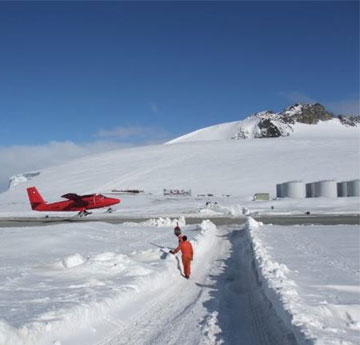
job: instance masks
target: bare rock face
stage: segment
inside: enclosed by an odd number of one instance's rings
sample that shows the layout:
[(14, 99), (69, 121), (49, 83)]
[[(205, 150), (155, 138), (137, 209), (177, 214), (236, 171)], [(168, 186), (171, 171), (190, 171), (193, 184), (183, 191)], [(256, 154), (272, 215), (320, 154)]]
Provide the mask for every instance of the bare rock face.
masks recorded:
[(360, 116), (351, 116), (339, 115), (338, 117), (342, 124), (346, 126), (355, 127), (357, 127), (359, 124), (360, 126)]
[(295, 104), (295, 105), (285, 109), (280, 116), (287, 117), (291, 117), (293, 121), (301, 123), (310, 124), (316, 124), (320, 121), (325, 121), (333, 119), (336, 116), (327, 111), (323, 105), (317, 103), (315, 104)]
[(259, 137), (278, 137), (282, 136), (282, 134), (279, 128), (269, 119), (263, 119), (258, 125), (261, 131), (259, 132), (261, 133)]
[[(279, 113), (275, 113), (271, 111), (266, 111), (253, 114), (251, 118), (256, 118), (258, 121), (254, 136), (256, 138), (267, 138), (272, 137), (272, 138), (290, 135), (293, 131), (293, 125), (300, 123), (311, 125), (315, 125), (320, 122), (327, 121), (338, 118), (342, 125), (354, 127), (360, 125), (360, 116), (349, 116), (341, 115), (337, 116), (326, 110), (324, 106), (318, 103), (314, 104), (295, 104), (285, 109)], [(236, 135), (231, 138), (233, 139), (245, 139), (251, 136), (245, 131), (247, 130), (240, 127)]]

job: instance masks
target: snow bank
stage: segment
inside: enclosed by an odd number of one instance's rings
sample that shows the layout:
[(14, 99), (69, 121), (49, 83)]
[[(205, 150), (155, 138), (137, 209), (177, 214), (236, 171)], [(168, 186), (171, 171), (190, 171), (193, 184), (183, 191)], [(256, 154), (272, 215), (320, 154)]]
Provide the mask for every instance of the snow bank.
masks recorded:
[(247, 208), (242, 206), (242, 205), (235, 203), (229, 203), (228, 205), (218, 202), (207, 202), (205, 206), (200, 209), (200, 214), (204, 215), (213, 216), (219, 215), (234, 216), (236, 217), (250, 214), (250, 210)]
[(207, 251), (213, 246), (216, 239), (215, 235), (216, 233), (216, 225), (209, 220), (203, 220), (201, 224), (200, 225), (200, 233), (195, 236), (194, 240), (190, 241), (193, 243), (194, 251), (195, 252), (194, 256), (196, 256), (196, 262), (198, 257), (200, 257), (205, 256)]
[(63, 266), (63, 267), (68, 269), (69, 268), (75, 267), (81, 265), (85, 262), (86, 262), (86, 259), (81, 256), (80, 254), (76, 253), (76, 254), (68, 256), (62, 259), (61, 263)]
[(209, 208), (205, 208), (200, 210), (200, 214), (207, 216), (212, 216), (223, 215), (223, 213), (215, 211), (216, 210), (207, 209)]
[[(312, 244), (325, 240), (316, 238), (316, 229), (312, 225), (313, 231), (306, 232), (306, 227), (299, 227), (293, 231), (288, 228), (282, 227), (281, 232), (273, 232), (273, 226), (264, 226), (249, 216), (246, 227), (252, 243), (257, 271), (267, 297), (272, 303), (277, 313), (293, 332), (299, 344), (355, 345), (360, 335), (360, 318), (358, 297), (360, 292), (358, 285), (359, 279), (359, 271), (352, 271), (351, 266), (356, 267), (356, 263), (351, 265), (346, 260), (338, 261), (337, 257), (343, 257), (342, 251), (349, 252), (349, 257), (354, 258), (348, 245), (341, 248), (339, 240), (336, 248), (332, 252), (329, 244), (324, 246), (330, 250), (331, 255)], [(352, 283), (348, 288), (343, 285), (331, 286), (331, 281), (338, 281), (344, 284), (349, 276)], [(329, 226), (327, 232), (324, 228), (322, 234), (331, 238)], [(333, 229), (341, 237), (341, 229)], [(355, 235), (351, 235), (354, 240), (359, 238), (355, 230)], [(286, 238), (280, 236), (289, 232)], [(276, 259), (274, 253), (283, 260)], [(346, 295), (342, 292), (347, 289)], [(288, 265), (292, 266), (291, 270)]]
[(185, 217), (180, 217), (177, 219), (172, 219), (168, 217), (163, 218), (162, 217), (156, 218), (140, 223), (146, 226), (166, 227), (173, 226), (171, 227), (176, 227), (174, 226), (179, 225), (181, 227), (185, 226), (186, 224), (186, 222)]
[(255, 257), (255, 262), (259, 277), (264, 285), (264, 292), (273, 305), (278, 315), (284, 322), (287, 327), (293, 331), (299, 345), (312, 343), (309, 338), (304, 338), (303, 331), (306, 335), (306, 323), (315, 321), (310, 319), (305, 315), (301, 315), (302, 321), (299, 317), (296, 306), (300, 304), (295, 282), (287, 278), (289, 270), (286, 265), (273, 261), (262, 242), (256, 236), (256, 230), (264, 231), (262, 223), (257, 221), (251, 217), (248, 217), (246, 227), (251, 239)]
[(246, 226), (248, 230), (251, 229), (257, 229), (262, 226), (263, 226), (263, 223), (261, 222), (256, 221), (254, 218), (250, 217), (248, 217), (247, 220)]
[[(113, 225), (103, 223), (87, 224), (55, 225), (36, 228), (15, 228), (3, 229), (0, 233), (0, 259), (3, 265), (0, 269), (0, 299), (6, 301), (8, 308), (0, 309), (3, 319), (0, 319), (0, 345), (45, 345), (66, 342), (69, 337), (81, 335), (82, 339), (90, 334), (92, 343), (97, 336), (104, 337), (104, 328), (108, 331), (117, 325), (107, 320), (120, 319), (144, 299), (154, 293), (161, 294), (169, 289), (177, 280), (182, 281), (176, 256), (168, 254), (169, 247), (178, 244), (172, 230), (178, 221), (183, 228), (183, 232), (193, 244), (195, 253), (194, 271), (215, 242), (216, 226), (209, 221), (204, 221), (199, 225), (185, 226), (186, 222), (185, 218), (177, 219), (152, 219), (149, 224)], [(21, 259), (9, 249), (15, 242), (25, 255)], [(9, 273), (9, 264), (18, 269)], [(28, 241), (36, 236), (37, 241)]]
[(201, 207), (200, 212), (200, 214), (205, 215), (211, 216), (222, 215), (229, 215), (231, 214), (228, 207), (221, 204), (217, 202), (208, 202), (210, 201), (206, 202), (205, 206)]
[(20, 345), (25, 345), (25, 340), (23, 340), (18, 331), (16, 328), (12, 327), (4, 321), (0, 319), (0, 344), (9, 345), (13, 344)]

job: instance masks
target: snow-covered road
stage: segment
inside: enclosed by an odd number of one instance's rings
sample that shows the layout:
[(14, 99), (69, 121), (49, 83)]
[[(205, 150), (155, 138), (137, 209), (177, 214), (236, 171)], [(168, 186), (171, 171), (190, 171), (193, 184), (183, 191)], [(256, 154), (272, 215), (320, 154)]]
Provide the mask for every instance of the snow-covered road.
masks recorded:
[(250, 246), (245, 227), (228, 226), (218, 228), (217, 240), (213, 247), (208, 249), (202, 261), (194, 263), (194, 274), (191, 280), (187, 281), (179, 275), (165, 292), (153, 291), (138, 302), (139, 307), (135, 312), (131, 312), (122, 318), (119, 327), (96, 345), (143, 344), (227, 344), (258, 345), (291, 345), (296, 344), (294, 337), (284, 326), (273, 310), (270, 303), (265, 299), (259, 283), (256, 279)]
[[(209, 219), (198, 224), (185, 225), (185, 219), (152, 219), (143, 223), (112, 224), (96, 222), (74, 223), (22, 228), (0, 228), (0, 345), (54, 345), (187, 344), (293, 345), (316, 344), (335, 344), (355, 345), (360, 329), (358, 310), (359, 253), (358, 249), (359, 227), (350, 225), (322, 226), (262, 226), (249, 216), (246, 224), (215, 226)], [(186, 281), (181, 274), (180, 257), (168, 253), (169, 248), (176, 244), (172, 228), (178, 223), (194, 245), (195, 255), (191, 279)]]
[[(3, 228), (0, 233), (1, 241), (0, 298), (0, 345), (86, 345), (153, 344), (264, 344), (279, 345), (295, 344), (293, 339), (279, 321), (269, 303), (264, 298), (262, 288), (256, 280), (249, 237), (245, 225), (217, 227), (207, 220), (200, 225), (189, 225), (184, 227), (185, 232), (194, 243), (196, 255), (193, 265), (193, 274), (190, 280), (185, 280), (181, 275), (180, 260), (158, 247), (174, 245), (174, 238), (170, 224), (161, 224), (157, 219), (145, 224), (114, 225), (102, 223), (64, 224), (27, 228)], [(21, 249), (21, 255), (16, 254), (12, 248)]]

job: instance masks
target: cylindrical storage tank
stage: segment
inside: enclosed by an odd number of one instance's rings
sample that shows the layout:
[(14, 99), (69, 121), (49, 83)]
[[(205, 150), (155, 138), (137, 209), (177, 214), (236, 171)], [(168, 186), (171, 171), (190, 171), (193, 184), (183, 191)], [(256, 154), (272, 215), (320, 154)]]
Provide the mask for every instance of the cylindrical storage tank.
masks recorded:
[(283, 198), (288, 197), (288, 189), (287, 182), (283, 183), (282, 183), (281, 187), (282, 195)]
[(344, 181), (346, 182), (341, 182), (337, 183), (337, 196), (340, 197), (347, 197), (348, 195), (348, 182)]
[(307, 183), (306, 186), (306, 196), (307, 198), (311, 198), (315, 197), (315, 183)]
[(282, 195), (284, 194), (283, 191), (283, 184), (277, 184), (276, 187), (276, 192), (277, 198), (281, 198), (285, 197)]
[(291, 181), (284, 183), (285, 187), (284, 193), (284, 197), (293, 198), (305, 198), (306, 194), (305, 183), (302, 181)]
[(348, 196), (351, 197), (360, 197), (360, 181), (359, 179), (357, 180), (348, 181), (347, 185), (348, 191)]
[(335, 181), (333, 180), (323, 180), (325, 181), (320, 181), (315, 183), (315, 196), (318, 197), (336, 198), (337, 196), (337, 185)]

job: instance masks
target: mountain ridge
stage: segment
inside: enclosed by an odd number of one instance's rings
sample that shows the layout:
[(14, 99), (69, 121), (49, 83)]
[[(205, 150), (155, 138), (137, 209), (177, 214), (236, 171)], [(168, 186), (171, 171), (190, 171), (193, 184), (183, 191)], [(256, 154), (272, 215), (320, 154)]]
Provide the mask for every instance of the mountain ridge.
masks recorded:
[(341, 126), (346, 127), (360, 128), (360, 116), (356, 116), (336, 115), (326, 110), (324, 106), (319, 103), (309, 104), (303, 104), (297, 103), (284, 109), (282, 112), (276, 113), (270, 110), (258, 112), (251, 115), (243, 120), (226, 123), (208, 127), (192, 132), (169, 141), (167, 144), (183, 142), (209, 140), (233, 140), (246, 139), (269, 138), (275, 138), (288, 136), (295, 132), (298, 124), (303, 125), (309, 125), (313, 126), (330, 121), (337, 123)]

